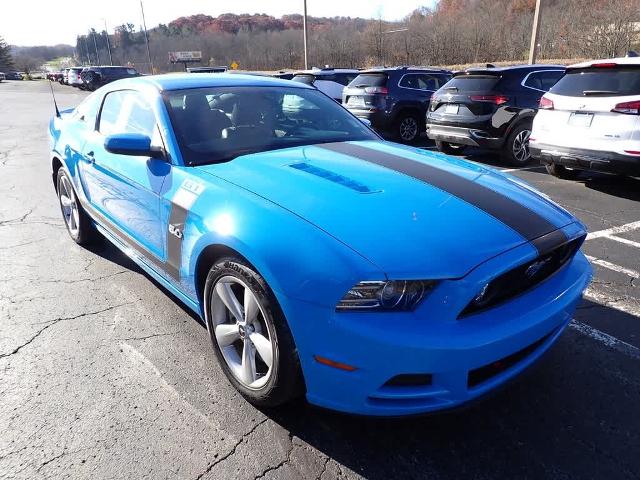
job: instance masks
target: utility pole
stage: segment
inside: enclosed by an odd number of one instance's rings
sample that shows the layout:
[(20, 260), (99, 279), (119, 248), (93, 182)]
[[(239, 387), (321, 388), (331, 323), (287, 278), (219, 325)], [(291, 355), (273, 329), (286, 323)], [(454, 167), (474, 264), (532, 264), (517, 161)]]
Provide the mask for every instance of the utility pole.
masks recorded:
[(91, 32), (90, 32), (93, 38), (94, 45), (96, 56), (96, 65), (99, 65), (100, 63), (99, 54), (98, 52), (96, 38), (95, 33), (95, 29), (92, 29)]
[(529, 64), (533, 64), (536, 63), (537, 53), (538, 47), (539, 29), (541, 17), (541, 0), (536, 0), (536, 4), (533, 23), (531, 38), (529, 57)]
[(106, 39), (108, 51), (110, 63), (111, 66), (113, 66), (113, 61), (111, 48), (110, 43), (109, 34), (108, 32), (106, 19), (103, 19), (105, 28)]
[(144, 31), (149, 64), (150, 66), (150, 73), (154, 75), (154, 70), (150, 52), (149, 41), (148, 37), (145, 17), (143, 5), (142, 0), (140, 0), (140, 4), (141, 8), (143, 24)]
[(307, 19), (307, 1), (303, 0), (304, 4), (303, 26), (304, 44), (304, 69), (308, 69), (308, 42)]

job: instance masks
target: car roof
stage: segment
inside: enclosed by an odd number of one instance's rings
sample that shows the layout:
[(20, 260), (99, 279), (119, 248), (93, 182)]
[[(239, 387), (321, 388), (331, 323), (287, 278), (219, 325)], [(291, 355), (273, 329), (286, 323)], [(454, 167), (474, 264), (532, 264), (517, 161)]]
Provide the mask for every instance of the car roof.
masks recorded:
[(118, 88), (125, 86), (133, 87), (138, 86), (142, 87), (147, 86), (151, 86), (160, 91), (165, 91), (196, 88), (200, 88), (224, 86), (240, 86), (271, 87), (276, 86), (313, 89), (313, 87), (302, 84), (267, 76), (263, 76), (244, 74), (218, 73), (204, 73), (197, 75), (191, 75), (187, 73), (174, 73), (168, 74), (143, 76), (119, 80), (108, 85)]
[(358, 69), (340, 68), (321, 68), (323, 69), (316, 68), (312, 68), (314, 69), (302, 70), (294, 72), (294, 75), (312, 74), (313, 75), (329, 75), (335, 73), (358, 73), (359, 71)]
[(593, 65), (614, 63), (620, 65), (640, 65), (640, 57), (618, 57), (620, 58), (603, 59), (583, 62), (576, 64), (570, 65), (568, 68), (572, 69), (577, 68), (587, 68), (593, 66)]
[(515, 72), (521, 71), (546, 70), (563, 70), (567, 67), (563, 65), (555, 64), (520, 64), (522, 65), (517, 65), (501, 67), (472, 67), (457, 73), (457, 75), (461, 75), (469, 73), (499, 73), (517, 71)]
[(367, 69), (361, 71), (360, 73), (386, 73), (393, 72), (418, 73), (422, 72), (437, 73), (451, 73), (451, 71), (449, 70), (436, 67), (424, 66), (426, 67), (416, 66), (398, 66), (396, 67), (374, 67)]

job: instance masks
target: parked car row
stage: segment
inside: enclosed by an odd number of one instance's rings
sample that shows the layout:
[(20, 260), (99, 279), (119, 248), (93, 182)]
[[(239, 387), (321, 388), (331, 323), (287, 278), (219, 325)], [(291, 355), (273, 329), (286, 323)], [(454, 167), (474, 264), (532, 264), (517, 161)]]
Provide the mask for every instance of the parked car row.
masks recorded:
[(23, 80), (23, 72), (13, 71), (8, 71), (6, 72), (0, 72), (0, 81), (5, 80)]
[(125, 78), (135, 77), (140, 75), (134, 68), (123, 66), (92, 66), (88, 67), (73, 67), (67, 68), (60, 72), (48, 74), (47, 78), (53, 81), (58, 81), (60, 84), (72, 86), (85, 90), (92, 91), (113, 81)]

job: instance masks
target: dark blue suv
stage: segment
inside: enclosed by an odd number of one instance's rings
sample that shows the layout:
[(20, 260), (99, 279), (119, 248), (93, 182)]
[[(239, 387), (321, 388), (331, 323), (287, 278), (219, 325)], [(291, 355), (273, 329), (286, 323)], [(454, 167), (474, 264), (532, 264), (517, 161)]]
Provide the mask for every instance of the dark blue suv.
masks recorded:
[(456, 73), (454, 77), (433, 95), (426, 119), (427, 136), (436, 142), (438, 149), (448, 154), (461, 153), (465, 146), (477, 146), (501, 151), (505, 160), (512, 165), (525, 165), (530, 159), (528, 144), (533, 118), (536, 114), (540, 98), (564, 75), (565, 67), (558, 65), (521, 65), (501, 68), (475, 68)]
[(392, 68), (376, 68), (364, 70), (343, 89), (342, 104), (356, 116), (370, 121), (373, 128), (382, 133), (389, 133), (402, 142), (410, 143), (417, 139), (424, 130), (424, 121), (432, 94), (451, 79), (452, 73), (448, 70), (414, 67), (396, 67)]

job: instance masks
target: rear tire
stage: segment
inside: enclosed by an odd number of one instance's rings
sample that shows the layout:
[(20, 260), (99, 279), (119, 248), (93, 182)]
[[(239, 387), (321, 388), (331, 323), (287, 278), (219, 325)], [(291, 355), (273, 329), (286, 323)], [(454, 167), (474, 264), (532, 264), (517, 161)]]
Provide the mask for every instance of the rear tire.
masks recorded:
[(438, 150), (443, 153), (450, 155), (460, 155), (464, 153), (465, 145), (456, 144), (442, 141), (436, 141), (435, 143)]
[(288, 402), (304, 393), (304, 384), (299, 359), (291, 331), (274, 295), (264, 279), (249, 265), (240, 258), (229, 257), (218, 260), (211, 268), (206, 279), (204, 292), (206, 325), (212, 342), (214, 351), (223, 371), (230, 382), (243, 397), (256, 406), (265, 407), (274, 407)]
[(68, 232), (71, 238), (78, 244), (84, 246), (91, 244), (98, 238), (98, 233), (91, 219), (82, 207), (78, 199), (71, 180), (63, 168), (59, 168), (57, 174), (56, 188), (63, 218)]
[(551, 163), (553, 164), (544, 165), (548, 173), (558, 178), (570, 180), (578, 177), (580, 172), (579, 170), (571, 169), (566, 167), (562, 165), (555, 164)]
[(421, 127), (420, 120), (417, 114), (413, 113), (403, 113), (405, 114), (400, 114), (396, 120), (394, 128), (396, 137), (400, 142), (409, 144), (414, 142), (419, 138)]
[(516, 126), (513, 131), (509, 135), (505, 144), (503, 154), (506, 161), (513, 166), (520, 167), (527, 165), (531, 160), (528, 144), (532, 126), (527, 123), (523, 123)]

